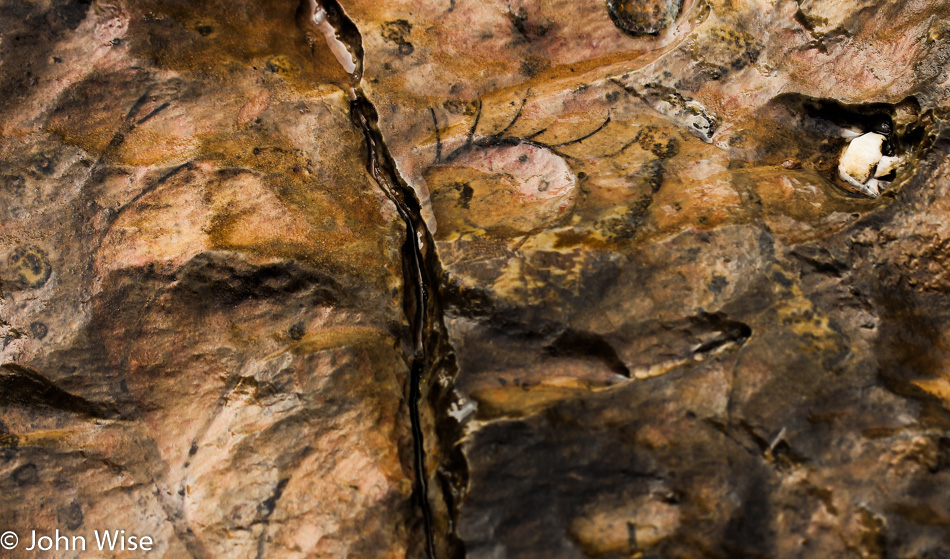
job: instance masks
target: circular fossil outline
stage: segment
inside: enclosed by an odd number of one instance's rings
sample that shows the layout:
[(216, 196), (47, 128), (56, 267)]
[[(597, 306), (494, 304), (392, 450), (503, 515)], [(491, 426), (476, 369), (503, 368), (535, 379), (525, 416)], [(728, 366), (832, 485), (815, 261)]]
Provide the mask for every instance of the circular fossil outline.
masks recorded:
[[(522, 116), (530, 94), (530, 89), (522, 99), (519, 107), (512, 118), (504, 128), (496, 132), (479, 133), (478, 128), (481, 119), (483, 106), (481, 98), (475, 102), (474, 120), (467, 134), (465, 143), (443, 157), (441, 132), (439, 123), (433, 108), (429, 108), (436, 144), (435, 159), (428, 169), (444, 164), (448, 164), (474, 152), (482, 151), (505, 150), (512, 148), (521, 148), (545, 152), (561, 161), (569, 177), (570, 189), (569, 200), (559, 212), (560, 216), (557, 220), (567, 217), (573, 210), (573, 195), (578, 186), (578, 176), (567, 161), (575, 158), (559, 149), (565, 147), (580, 143), (604, 130), (611, 121), (609, 110), (604, 121), (591, 131), (577, 138), (556, 143), (548, 143), (537, 139), (547, 131), (546, 126), (524, 137), (507, 135)], [(546, 193), (551, 183), (542, 179), (535, 190)], [(465, 210), (471, 201), (471, 194), (460, 190), (460, 194), (468, 199), (463, 201)], [(519, 163), (527, 163), (528, 154), (522, 154), (518, 159)]]

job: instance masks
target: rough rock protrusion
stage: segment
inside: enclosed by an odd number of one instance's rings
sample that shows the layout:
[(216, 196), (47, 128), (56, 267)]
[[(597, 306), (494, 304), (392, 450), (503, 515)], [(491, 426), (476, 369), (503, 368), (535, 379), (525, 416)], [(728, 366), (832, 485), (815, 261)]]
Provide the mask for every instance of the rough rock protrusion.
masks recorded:
[(617, 27), (634, 36), (655, 35), (670, 26), (678, 15), (681, 7), (681, 0), (607, 0), (607, 8), (611, 18)]

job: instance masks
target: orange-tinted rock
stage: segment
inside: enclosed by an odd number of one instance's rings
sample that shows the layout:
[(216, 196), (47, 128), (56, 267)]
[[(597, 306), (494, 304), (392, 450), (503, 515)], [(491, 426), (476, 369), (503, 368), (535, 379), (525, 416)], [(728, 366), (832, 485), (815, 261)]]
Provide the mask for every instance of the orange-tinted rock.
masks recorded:
[[(19, 533), (22, 545), (12, 556), (26, 557), (30, 531), (84, 536), (94, 546), (93, 530), (117, 529), (154, 539), (156, 557), (402, 557), (418, 554), (424, 541), (421, 514), (413, 500), (413, 444), (407, 407), (409, 325), (402, 307), (404, 228), (395, 221), (396, 209), (365, 169), (363, 133), (351, 122), (346, 80), (322, 44), (310, 45), (294, 19), (296, 3), (79, 2), (27, 5), (9, 1), (0, 5), (4, 73), (0, 246), (3, 334), (0, 380), (0, 503), (5, 529)], [(14, 80), (13, 68), (33, 78)]]
[[(344, 0), (337, 3), (108, 2), (1, 5), (0, 278), (2, 511), (10, 511), (10, 527), (96, 528), (118, 516), (161, 543), (161, 556), (423, 557), (427, 529), (437, 557), (939, 557), (945, 550), (950, 497), (950, 343), (947, 103), (948, 3), (853, 0), (570, 1)], [(839, 180), (838, 163), (851, 137), (880, 133), (882, 154), (904, 160), (877, 200), (853, 196)], [(426, 508), (410, 497), (427, 485)]]
[[(444, 463), (459, 473), (457, 532), (469, 557), (487, 557), (904, 556), (940, 553), (947, 492), (946, 441), (945, 345), (950, 308), (940, 293), (946, 173), (942, 163), (950, 151), (941, 137), (948, 90), (939, 68), (946, 60), (944, 3), (826, 2), (684, 2), (679, 14), (640, 8), (674, 6), (664, 2), (445, 3), (376, 3), (348, 0), (342, 4), (363, 35), (365, 93), (380, 109), (383, 133), (405, 178), (427, 206), (442, 266), (446, 324), (458, 363), (457, 398), (445, 415), (460, 422), (459, 458)], [(850, 138), (871, 131), (887, 136), (888, 149), (911, 164), (900, 170), (877, 201), (851, 195), (837, 176), (839, 159)], [(564, 162), (577, 190), (564, 214), (556, 215), (525, 202), (522, 186), (543, 174), (514, 165), (499, 146), (526, 146)], [(629, 34), (616, 26), (618, 6), (668, 23)], [(404, 49), (386, 38), (387, 24), (405, 19)], [(494, 155), (499, 171), (485, 171)]]

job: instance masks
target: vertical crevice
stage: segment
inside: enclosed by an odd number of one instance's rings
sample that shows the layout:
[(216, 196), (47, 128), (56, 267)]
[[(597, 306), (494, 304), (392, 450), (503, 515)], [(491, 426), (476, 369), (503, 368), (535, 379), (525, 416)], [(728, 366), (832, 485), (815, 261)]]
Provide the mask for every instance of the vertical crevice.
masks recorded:
[(416, 497), (423, 516), (427, 556), (431, 559), (435, 559), (432, 513), (428, 500), (428, 487), (426, 471), (425, 441), (422, 429), (419, 405), (421, 398), (421, 383), (426, 371), (427, 354), (425, 344), (425, 332), (427, 325), (428, 287), (430, 283), (423, 265), (422, 243), (427, 241), (428, 232), (421, 220), (415, 220), (409, 202), (415, 196), (409, 196), (396, 173), (378, 130), (376, 111), (360, 90), (354, 88), (351, 106), (351, 118), (364, 133), (367, 149), (367, 167), (373, 177), (396, 207), (400, 217), (405, 222), (406, 236), (403, 253), (405, 289), (404, 298), (404, 309), (412, 331), (412, 346), (409, 362), (410, 373), (408, 403), (413, 441), (414, 466), (416, 475)]
[(351, 119), (364, 132), (367, 148), (367, 167), (373, 177), (395, 206), (406, 227), (406, 238), (403, 253), (405, 286), (404, 309), (412, 331), (412, 348), (408, 359), (410, 370), (408, 405), (413, 438), (417, 501), (421, 510), (425, 531), (427, 556), (433, 559), (442, 555), (456, 556), (456, 545), (445, 535), (437, 542), (436, 533), (448, 531), (448, 519), (434, 519), (426, 462), (426, 437), (437, 437), (435, 432), (425, 433), (420, 405), (426, 402), (433, 403), (442, 400), (447, 394), (433, 391), (443, 389), (444, 384), (436, 380), (454, 377), (454, 358), (448, 342), (438, 292), (438, 279), (441, 274), (441, 268), (434, 251), (434, 241), (421, 216), (421, 206), (412, 189), (400, 176), (378, 128), (378, 117), (375, 109), (359, 88), (353, 88), (351, 105)]
[[(380, 131), (378, 113), (360, 87), (363, 67), (362, 39), (357, 28), (335, 0), (301, 0), (296, 19), (310, 41), (320, 32), (337, 58), (346, 58), (338, 53), (344, 48), (354, 57), (355, 70), (343, 66), (351, 76), (350, 97), (350, 117), (365, 137), (367, 170), (393, 204), (405, 226), (406, 237), (403, 252), (404, 296), (403, 307), (411, 329), (411, 338), (406, 357), (410, 372), (408, 391), (408, 410), (412, 432), (415, 481), (414, 495), (421, 516), (425, 538), (425, 554), (429, 559), (462, 557), (463, 547), (453, 532), (458, 498), (466, 479), (466, 468), (459, 465), (455, 443), (458, 438), (458, 426), (447, 421), (438, 411), (446, 409), (453, 396), (452, 382), (456, 372), (454, 353), (448, 341), (438, 287), (441, 270), (432, 236), (422, 217), (421, 205), (413, 189), (401, 176)], [(442, 454), (436, 476), (429, 480), (426, 448), (436, 449)], [(426, 423), (428, 409), (433, 414)]]

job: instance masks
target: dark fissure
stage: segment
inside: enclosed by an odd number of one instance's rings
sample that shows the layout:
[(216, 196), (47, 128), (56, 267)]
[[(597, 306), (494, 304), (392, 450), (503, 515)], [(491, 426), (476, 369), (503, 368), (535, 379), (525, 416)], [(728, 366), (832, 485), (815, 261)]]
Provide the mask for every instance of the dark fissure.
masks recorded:
[(378, 128), (376, 111), (360, 90), (354, 90), (355, 99), (351, 102), (351, 116), (354, 122), (364, 133), (367, 147), (367, 166), (371, 174), (395, 206), (406, 227), (406, 238), (403, 250), (403, 263), (405, 284), (404, 307), (412, 332), (412, 346), (409, 358), (410, 373), (408, 403), (411, 424), (416, 481), (415, 494), (423, 518), (428, 558), (435, 558), (432, 511), (428, 499), (428, 485), (426, 471), (425, 438), (421, 424), (420, 405), (422, 384), (430, 375), (434, 360), (428, 343), (429, 331), (442, 326), (435, 294), (436, 276), (428, 265), (432, 244), (431, 237), (420, 215), (420, 206), (413, 192), (398, 175)]
[[(337, 42), (336, 50), (343, 46), (353, 58), (355, 69), (351, 70), (350, 116), (353, 123), (364, 135), (366, 150), (366, 168), (396, 209), (405, 226), (406, 239), (402, 250), (404, 286), (403, 308), (409, 323), (411, 339), (406, 349), (409, 374), (407, 396), (412, 438), (415, 481), (414, 498), (421, 516), (427, 558), (456, 557), (463, 555), (462, 547), (453, 533), (455, 512), (452, 503), (459, 494), (464, 474), (446, 472), (445, 463), (438, 468), (438, 488), (430, 487), (427, 464), (426, 448), (437, 446), (445, 456), (455, 456), (454, 441), (458, 439), (457, 427), (444, 425), (439, 411), (445, 409), (452, 396), (451, 382), (456, 370), (453, 351), (447, 339), (438, 288), (441, 269), (432, 236), (421, 215), (421, 205), (413, 190), (400, 175), (379, 128), (378, 112), (359, 86), (363, 65), (362, 39), (358, 30), (335, 0), (301, 0), (296, 19), (310, 38), (322, 33), (328, 42)], [(332, 28), (332, 36), (327, 35), (326, 28), (315, 25), (322, 17)], [(428, 424), (433, 426), (427, 430), (424, 415), (428, 408), (435, 415)], [(453, 469), (464, 471), (464, 466)], [(438, 512), (432, 505), (438, 503)]]

